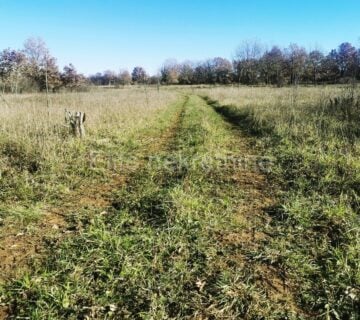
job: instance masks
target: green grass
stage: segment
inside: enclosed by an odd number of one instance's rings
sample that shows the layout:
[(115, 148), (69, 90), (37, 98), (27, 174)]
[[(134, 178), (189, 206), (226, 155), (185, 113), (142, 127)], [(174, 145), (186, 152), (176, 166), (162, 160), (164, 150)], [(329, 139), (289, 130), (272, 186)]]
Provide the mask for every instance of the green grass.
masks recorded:
[(214, 165), (204, 169), (200, 160), (237, 151), (236, 142), (239, 138), (229, 125), (199, 97), (190, 96), (184, 105), (172, 137), (164, 148), (158, 151), (158, 161), (152, 161), (132, 174), (127, 185), (114, 193), (113, 209), (104, 215), (95, 214), (83, 223), (84, 229), (77, 235), (50, 246), (45, 259), (34, 266), (33, 272), (9, 284), (3, 292), (6, 300), (12, 302), (12, 313), (18, 317), (27, 316), (33, 319), (57, 319), (61, 318), (74, 319), (89, 317), (95, 319), (117, 319), (122, 318), (137, 319), (250, 318), (277, 319), (281, 317), (296, 318), (296, 310), (291, 310), (283, 300), (275, 304), (272, 298), (264, 299), (269, 292), (261, 282), (256, 270), (263, 262), (257, 262), (255, 256), (262, 252), (262, 248), (249, 248), (245, 244), (221, 240), (232, 233), (240, 236), (247, 226), (243, 226), (236, 221), (238, 207), (243, 199), (242, 190), (231, 177), (238, 172), (230, 166)]
[[(327, 89), (300, 89), (294, 91), (291, 99), (270, 99), (269, 88), (265, 94), (254, 95), (252, 101), (242, 102), (242, 92), (226, 94), (225, 89), (220, 93), (206, 92), (213, 99), (219, 98), (219, 102), (212, 101), (215, 109), (229, 118), (237, 125), (256, 137), (258, 145), (272, 154), (276, 160), (271, 177), (283, 190), (279, 206), (270, 212), (273, 226), (277, 231), (269, 247), (279, 252), (279, 259), (284, 263), (290, 275), (297, 283), (297, 298), (302, 308), (316, 315), (330, 319), (358, 319), (360, 307), (360, 241), (359, 207), (360, 193), (359, 93), (350, 89), (336, 89), (331, 92)], [(224, 105), (222, 101), (230, 96), (231, 105)], [(337, 91), (338, 104), (334, 104), (334, 95)]]

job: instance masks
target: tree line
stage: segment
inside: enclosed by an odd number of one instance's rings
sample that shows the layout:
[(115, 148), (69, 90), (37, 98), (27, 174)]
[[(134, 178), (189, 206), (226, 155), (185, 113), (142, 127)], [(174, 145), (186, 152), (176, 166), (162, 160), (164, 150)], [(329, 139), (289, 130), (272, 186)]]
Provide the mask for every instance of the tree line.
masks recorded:
[(39, 38), (31, 38), (26, 40), (22, 49), (16, 50), (8, 48), (0, 52), (0, 86), (2, 93), (6, 92), (17, 93), (27, 91), (46, 91), (54, 92), (64, 88), (71, 90), (75, 90), (86, 84), (87, 80), (85, 76), (77, 72), (76, 68), (71, 63), (65, 66), (61, 72), (56, 64), (56, 60), (50, 53), (44, 41)]
[(347, 42), (340, 44), (337, 49), (332, 50), (326, 55), (320, 50), (314, 50), (308, 51), (296, 44), (290, 44), (287, 48), (281, 49), (278, 45), (266, 50), (257, 41), (246, 41), (237, 49), (235, 57), (232, 61), (219, 57), (199, 62), (187, 61), (179, 64), (176, 60), (167, 60), (162, 66), (158, 75), (149, 77), (143, 67), (135, 67), (131, 75), (126, 69), (117, 74), (111, 70), (90, 77), (90, 83), (101, 85), (116, 84), (123, 85), (136, 83), (165, 84), (169, 85), (174, 84), (188, 85), (193, 84), (232, 84), (257, 85), (261, 84), (281, 86), (291, 84), (298, 84), (347, 83), (360, 79), (360, 50)]
[(256, 41), (245, 41), (238, 48), (233, 61), (220, 57), (198, 62), (187, 61), (179, 64), (176, 60), (166, 60), (157, 75), (149, 76), (145, 69), (139, 65), (130, 72), (124, 69), (117, 72), (109, 70), (86, 77), (78, 72), (72, 64), (66, 66), (60, 72), (55, 58), (51, 56), (44, 42), (38, 38), (30, 38), (24, 44), (24, 48), (20, 50), (6, 49), (0, 52), (0, 84), (3, 92), (17, 92), (38, 90), (57, 91), (63, 88), (76, 90), (87, 85), (102, 85), (159, 84), (171, 85), (176, 84), (184, 85), (197, 84), (233, 84), (256, 85), (260, 84), (281, 86), (291, 84), (302, 84), (345, 83), (360, 80), (360, 50), (346, 41), (325, 55), (321, 50), (314, 50), (308, 51), (296, 44), (292, 44), (283, 49), (278, 46), (266, 49)]

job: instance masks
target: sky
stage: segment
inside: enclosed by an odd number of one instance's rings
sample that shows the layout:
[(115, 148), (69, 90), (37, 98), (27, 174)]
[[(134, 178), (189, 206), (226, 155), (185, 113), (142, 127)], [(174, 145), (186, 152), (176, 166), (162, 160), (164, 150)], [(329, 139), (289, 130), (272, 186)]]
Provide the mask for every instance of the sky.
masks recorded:
[(143, 66), (150, 74), (155, 74), (166, 59), (175, 59), (180, 62), (186, 60), (198, 61), (219, 56), (230, 59), (234, 56), (236, 49), (243, 41), (256, 39), (269, 47), (275, 44), (285, 48), (291, 43), (297, 43), (309, 50), (316, 48), (327, 52), (346, 41), (360, 48), (360, 0), (204, 0), (54, 0), (0, 0), (0, 50), (7, 48), (21, 49), (25, 40), (30, 37), (41, 37), (46, 43), (61, 68), (66, 64), (73, 63), (79, 72), (89, 75), (109, 69), (116, 71), (127, 68), (130, 72), (134, 66)]

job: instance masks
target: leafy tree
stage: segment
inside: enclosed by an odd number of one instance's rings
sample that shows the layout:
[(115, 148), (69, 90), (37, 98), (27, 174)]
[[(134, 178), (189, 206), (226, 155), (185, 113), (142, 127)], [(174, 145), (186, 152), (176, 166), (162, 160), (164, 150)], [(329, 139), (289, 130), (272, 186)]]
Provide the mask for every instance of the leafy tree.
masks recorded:
[(17, 93), (18, 89), (18, 85), (21, 78), (26, 60), (24, 54), (20, 51), (13, 50), (9, 49), (4, 49), (0, 54), (0, 77), (3, 87), (3, 92), (8, 88), (12, 92)]
[(194, 81), (194, 70), (192, 65), (191, 62), (185, 62), (179, 66), (179, 75), (178, 80), (180, 84), (186, 84), (184, 85), (192, 84)]
[(89, 78), (89, 80), (92, 84), (97, 85), (102, 85), (104, 84), (103, 77), (102, 73), (98, 72), (94, 75), (91, 75)]
[(356, 63), (356, 67), (357, 79), (360, 79), (360, 49), (358, 49), (357, 52)]
[(203, 63), (205, 74), (205, 83), (211, 84), (215, 84), (216, 82), (216, 75), (214, 71), (214, 69), (213, 60), (209, 59)]
[(179, 80), (180, 68), (176, 60), (171, 59), (166, 61), (161, 69), (161, 80), (163, 83), (170, 84), (178, 84)]
[(317, 83), (319, 79), (321, 79), (323, 65), (324, 59), (325, 58), (323, 53), (318, 50), (314, 50), (309, 53), (306, 65), (306, 70), (307, 78), (309, 79), (315, 84)]
[(216, 83), (216, 75), (214, 71), (213, 62), (212, 60), (206, 60), (206, 61), (197, 65), (194, 70), (193, 77), (193, 82), (197, 84), (212, 84)]
[(138, 66), (134, 68), (132, 72), (132, 81), (135, 83), (146, 83), (148, 76), (144, 68), (139, 66)]
[(61, 75), (59, 71), (58, 67), (56, 63), (56, 59), (52, 57), (48, 57), (46, 61), (46, 63), (45, 67), (40, 68), (38, 76), (36, 79), (40, 90), (46, 90), (53, 91), (53, 92), (57, 90), (61, 87), (62, 83), (61, 79)]
[(105, 84), (106, 85), (113, 85), (117, 83), (118, 79), (118, 77), (114, 71), (110, 70), (105, 70), (103, 74), (103, 81)]
[(79, 74), (74, 66), (70, 62), (70, 64), (64, 67), (61, 76), (62, 85), (68, 88), (72, 91), (82, 86), (85, 82), (85, 77), (81, 74)]
[(340, 76), (343, 77), (355, 77), (356, 72), (357, 60), (357, 53), (356, 48), (351, 45), (350, 43), (346, 42), (341, 44), (340, 45), (338, 49), (336, 58), (337, 62), (340, 72)]
[(275, 84), (280, 87), (284, 81), (284, 74), (285, 60), (284, 55), (280, 48), (276, 46), (273, 46), (270, 51), (266, 51), (263, 56), (261, 65), (262, 65), (263, 74), (263, 78), (266, 84)]
[(215, 78), (215, 82), (222, 84), (228, 84), (232, 82), (232, 75), (233, 73), (232, 68), (232, 64), (226, 59), (219, 57), (213, 59), (212, 64), (212, 69), (213, 77)]
[(324, 80), (334, 83), (340, 78), (340, 69), (339, 69), (337, 52), (334, 48), (334, 50), (331, 50), (329, 54), (327, 55), (323, 61), (323, 69), (325, 70), (324, 75)]
[(207, 75), (207, 69), (205, 65), (204, 64), (200, 64), (195, 67), (193, 77), (193, 83), (198, 84), (202, 84), (207, 83), (208, 78)]

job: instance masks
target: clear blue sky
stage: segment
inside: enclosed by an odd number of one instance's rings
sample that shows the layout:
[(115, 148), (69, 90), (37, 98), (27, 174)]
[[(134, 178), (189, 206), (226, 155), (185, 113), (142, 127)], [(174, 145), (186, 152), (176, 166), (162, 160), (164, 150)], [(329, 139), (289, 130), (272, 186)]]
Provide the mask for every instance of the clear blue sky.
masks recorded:
[(31, 36), (39, 36), (44, 39), (61, 67), (66, 64), (72, 62), (80, 72), (88, 74), (109, 69), (117, 71), (121, 68), (131, 69), (136, 65), (143, 65), (150, 73), (155, 73), (166, 58), (176, 58), (179, 62), (186, 59), (200, 60), (217, 56), (232, 58), (236, 48), (243, 40), (255, 38), (268, 45), (277, 44), (283, 47), (294, 41), (308, 49), (319, 47), (325, 51), (337, 47), (341, 42), (348, 41), (360, 47), (360, 0), (202, 0), (82, 0), (0, 0), (0, 48), (21, 48), (24, 40)]

